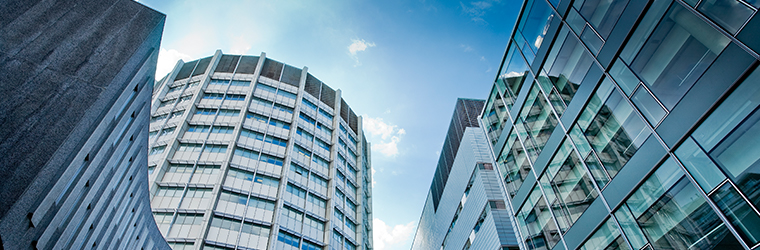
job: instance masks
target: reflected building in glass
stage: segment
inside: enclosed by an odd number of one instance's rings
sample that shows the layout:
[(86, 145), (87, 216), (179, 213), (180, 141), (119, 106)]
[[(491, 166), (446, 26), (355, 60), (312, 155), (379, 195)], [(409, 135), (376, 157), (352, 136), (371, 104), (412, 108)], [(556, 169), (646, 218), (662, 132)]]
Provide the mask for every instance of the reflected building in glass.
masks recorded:
[(757, 12), (760, 2), (739, 0), (644, 0), (526, 0), (523, 6), (481, 118), (517, 225), (518, 240), (522, 249), (757, 249), (760, 241), (760, 114), (760, 72), (758, 65), (760, 46), (760, 17)]
[(484, 105), (484, 100), (464, 99), (460, 98), (457, 101), (427, 198), (425, 202), (413, 243), (412, 249), (505, 249), (518, 249), (510, 213), (507, 209), (505, 194), (498, 174), (494, 168), (485, 134), (479, 126), (478, 117)]
[(307, 72), (307, 68), (297, 68), (267, 58), (263, 52), (260, 56), (228, 55), (218, 51), (212, 56), (189, 62), (178, 62), (174, 70), (158, 83), (153, 94), (150, 127), (149, 173), (153, 214), (160, 230), (173, 249), (372, 249), (372, 217), (370, 145), (363, 136), (361, 120), (341, 97), (341, 91), (333, 89)]

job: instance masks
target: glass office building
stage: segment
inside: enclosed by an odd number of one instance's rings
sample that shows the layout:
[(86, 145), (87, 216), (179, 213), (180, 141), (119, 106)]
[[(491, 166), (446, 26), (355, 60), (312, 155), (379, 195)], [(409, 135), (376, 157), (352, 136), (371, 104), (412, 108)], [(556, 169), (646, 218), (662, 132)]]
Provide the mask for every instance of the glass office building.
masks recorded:
[(760, 111), (760, 72), (757, 68), (760, 48), (760, 18), (757, 13), (760, 2), (739, 0), (526, 0), (523, 6), (481, 118), (516, 219), (522, 249), (756, 249), (760, 243), (760, 142)]
[(413, 242), (412, 249), (457, 249), (518, 249), (509, 210), (507, 210), (505, 194), (501, 185), (499, 176), (495, 170), (486, 138), (478, 123), (478, 117), (484, 105), (484, 100), (466, 99), (459, 98), (456, 104), (429, 192), (423, 208)]
[(217, 51), (213, 56), (185, 63), (180, 61), (172, 72), (159, 82), (154, 93), (150, 129), (149, 165), (152, 209), (159, 228), (173, 249), (372, 249), (372, 206), (369, 144), (363, 136), (361, 120), (341, 97), (341, 91), (333, 89), (307, 72), (307, 68), (299, 69), (262, 56), (227, 55)]

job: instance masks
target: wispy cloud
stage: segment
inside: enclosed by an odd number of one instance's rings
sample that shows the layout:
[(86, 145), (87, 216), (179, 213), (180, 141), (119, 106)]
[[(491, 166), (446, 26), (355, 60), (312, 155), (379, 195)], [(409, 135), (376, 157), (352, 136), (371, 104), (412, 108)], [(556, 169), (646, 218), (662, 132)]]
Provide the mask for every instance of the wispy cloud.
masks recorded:
[(385, 222), (378, 218), (373, 218), (373, 225), (374, 229), (373, 234), (374, 246), (376, 250), (395, 249), (402, 246), (399, 244), (405, 242), (412, 236), (414, 228), (415, 222), (413, 221), (406, 224), (400, 224), (392, 226), (387, 225)]
[(387, 123), (381, 118), (375, 118), (364, 116), (363, 123), (364, 130), (370, 135), (372, 143), (372, 150), (378, 152), (387, 157), (394, 157), (399, 154), (398, 145), (402, 138), (406, 133), (405, 129), (400, 128), (396, 125)]
[(460, 48), (464, 49), (463, 50), (463, 52), (469, 52), (473, 51), (473, 48), (471, 46), (463, 44), (460, 44)]
[(157, 62), (157, 66), (155, 78), (160, 79), (173, 70), (178, 60), (182, 59), (186, 62), (193, 59), (188, 55), (180, 52), (174, 49), (167, 50), (162, 47), (159, 51)]
[(352, 43), (348, 46), (349, 53), (351, 57), (355, 60), (355, 64), (354, 67), (362, 65), (361, 64), (356, 53), (360, 51), (364, 51), (368, 48), (377, 46), (372, 42), (368, 42), (363, 39), (351, 39)]
[(482, 1), (472, 1), (467, 4), (460, 2), (461, 8), (464, 14), (470, 16), (471, 20), (479, 23), (483, 23), (488, 24), (483, 17), (484, 17), (488, 9), (490, 9), (495, 3), (499, 3), (501, 0), (484, 0)]

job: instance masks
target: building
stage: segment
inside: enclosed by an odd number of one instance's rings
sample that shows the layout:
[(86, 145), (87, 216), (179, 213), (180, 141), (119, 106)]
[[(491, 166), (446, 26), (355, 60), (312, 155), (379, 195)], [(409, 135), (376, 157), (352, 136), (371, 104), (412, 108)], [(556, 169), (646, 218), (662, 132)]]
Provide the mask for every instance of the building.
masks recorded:
[(0, 148), (2, 152), (0, 164), (0, 249), (168, 249), (151, 215), (147, 174), (148, 131), (151, 94), (158, 52), (165, 16), (136, 2), (107, 0), (90, 2), (72, 0), (68, 1), (4, 1), (0, 24), (0, 91), (3, 97), (0, 101)]
[(334, 90), (306, 71), (267, 58), (263, 52), (260, 56), (225, 55), (218, 51), (212, 56), (189, 62), (178, 62), (174, 70), (159, 83), (154, 93), (150, 131), (149, 171), (153, 214), (163, 234), (173, 249), (372, 249), (372, 226), (371, 171), (369, 145), (362, 132), (362, 121), (342, 98), (340, 90)]
[(760, 238), (760, 206), (757, 121), (760, 80), (758, 65), (760, 18), (756, 13), (760, 3), (755, 1), (729, 0), (722, 1), (624, 0), (607, 1), (527, 0), (523, 5), (494, 85), (481, 118), (513, 209), (522, 249), (757, 249)]
[(456, 103), (455, 110), (447, 133), (428, 196), (425, 202), (419, 224), (412, 245), (413, 249), (518, 249), (509, 212), (506, 206), (505, 197), (498, 173), (494, 169), (486, 137), (478, 123), (478, 117), (484, 105), (484, 100), (464, 99), (459, 98)]

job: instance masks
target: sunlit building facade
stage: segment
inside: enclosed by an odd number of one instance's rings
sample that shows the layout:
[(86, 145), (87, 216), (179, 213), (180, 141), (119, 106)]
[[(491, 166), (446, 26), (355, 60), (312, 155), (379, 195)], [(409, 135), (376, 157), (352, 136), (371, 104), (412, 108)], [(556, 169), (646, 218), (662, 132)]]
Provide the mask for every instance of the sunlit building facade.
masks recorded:
[(307, 68), (300, 69), (267, 58), (263, 52), (260, 56), (227, 55), (217, 51), (213, 56), (189, 62), (178, 62), (174, 70), (158, 83), (153, 96), (149, 158), (152, 210), (160, 230), (173, 249), (372, 249), (372, 198), (369, 144), (363, 136), (361, 120), (341, 97), (341, 91), (332, 89), (307, 72)]
[(760, 2), (737, 0), (657, 0), (645, 1), (623, 0), (526, 0), (523, 6), (481, 118), (517, 224), (518, 241), (523, 249), (757, 249), (760, 239), (760, 147), (759, 140), (760, 72), (757, 68), (760, 48), (760, 18), (757, 13)]
[(510, 213), (507, 209), (505, 195), (499, 176), (493, 166), (486, 137), (478, 123), (478, 117), (484, 105), (484, 100), (464, 99), (459, 98), (456, 103), (455, 108), (439, 159), (428, 196), (425, 202), (413, 243), (412, 249), (457, 249), (482, 249), (498, 250), (517, 249)]

